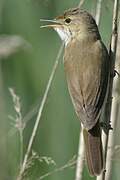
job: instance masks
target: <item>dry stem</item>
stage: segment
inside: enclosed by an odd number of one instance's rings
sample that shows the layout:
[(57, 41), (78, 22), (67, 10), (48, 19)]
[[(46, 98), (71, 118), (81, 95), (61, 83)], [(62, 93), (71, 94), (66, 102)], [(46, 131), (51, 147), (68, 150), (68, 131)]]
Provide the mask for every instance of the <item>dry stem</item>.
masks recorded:
[(84, 4), (85, 0), (81, 0), (78, 6), (79, 8)]
[(96, 16), (95, 17), (96, 23), (99, 27), (100, 22), (101, 12), (102, 4), (102, 0), (98, 0), (96, 8)]
[(57, 56), (57, 57), (53, 66), (50, 77), (47, 84), (43, 98), (39, 109), (37, 117), (35, 123), (32, 134), (31, 135), (28, 145), (27, 150), (25, 154), (22, 166), (20, 170), (20, 173), (17, 179), (18, 180), (22, 180), (23, 175), (26, 168), (26, 164), (31, 151), (33, 142), (38, 129), (38, 127), (41, 117), (43, 110), (43, 109), (45, 105), (46, 100), (51, 86), (53, 78), (54, 78), (54, 75), (56, 71), (58, 64), (63, 48), (64, 45), (62, 44)]
[[(119, 0), (115, 0), (114, 2), (113, 17), (112, 35), (110, 49), (109, 56), (110, 54), (110, 64), (111, 62), (110, 70), (111, 78), (110, 76), (109, 86), (109, 90), (107, 102), (108, 103), (106, 107), (107, 107), (107, 118), (106, 122), (110, 123), (110, 121), (113, 128), (113, 131), (115, 126), (116, 120), (116, 118), (113, 113), (116, 113), (115, 110), (116, 112), (114, 104), (115, 103), (112, 104), (112, 93), (113, 83), (113, 78), (115, 62), (116, 53), (117, 43), (117, 26), (118, 14), (118, 10)], [(109, 149), (108, 148), (112, 141), (113, 144), (113, 132), (109, 132), (109, 129), (108, 132), (105, 134), (104, 132), (103, 138), (105, 150), (105, 168), (106, 170), (102, 172), (102, 174), (96, 179), (99, 180), (108, 180), (110, 177), (111, 166), (110, 163), (112, 157), (110, 157), (112, 154), (111, 150)], [(111, 103), (112, 105), (112, 110), (111, 112)], [(108, 142), (108, 137), (109, 139), (109, 145)], [(107, 173), (104, 172), (108, 171), (107, 172)], [(113, 117), (114, 115), (114, 119)], [(108, 165), (109, 163), (109, 167)]]
[(77, 160), (76, 173), (76, 179), (74, 180), (82, 180), (82, 175), (84, 166), (85, 154), (84, 140), (83, 137), (83, 127), (81, 126), (80, 136), (79, 141), (78, 156)]
[[(111, 179), (112, 171), (112, 163), (111, 159), (113, 158), (114, 150), (114, 137), (116, 126), (117, 121), (119, 114), (119, 102), (114, 99), (113, 98), (111, 113), (111, 120), (110, 120), (112, 125), (113, 131), (111, 131), (109, 132), (108, 147), (111, 147), (109, 148), (108, 149), (106, 162), (107, 172), (106, 170), (105, 180), (109, 180)], [(120, 81), (118, 77), (117, 76), (114, 80), (113, 87), (113, 97), (117, 96), (115, 95), (119, 96), (119, 94), (118, 89), (120, 85)], [(120, 51), (120, 41), (117, 46), (117, 49), (118, 47)], [(120, 63), (119, 61), (120, 61), (119, 59), (116, 59), (116, 63)], [(117, 51), (118, 55), (119, 58), (120, 52), (118, 51)], [(119, 26), (119, 31), (120, 29), (120, 24)], [(119, 36), (120, 38), (120, 34), (119, 32)], [(120, 72), (118, 68), (119, 74)]]

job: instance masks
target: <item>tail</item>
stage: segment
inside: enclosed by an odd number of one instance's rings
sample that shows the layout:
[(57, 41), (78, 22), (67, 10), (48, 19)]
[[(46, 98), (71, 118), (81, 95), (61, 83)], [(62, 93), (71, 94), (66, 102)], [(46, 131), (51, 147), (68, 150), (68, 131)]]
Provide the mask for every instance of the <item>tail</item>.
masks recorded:
[(92, 129), (88, 131), (85, 128), (83, 131), (84, 138), (85, 144), (86, 157), (88, 169), (91, 176), (98, 176), (101, 172), (103, 168), (103, 157), (102, 148), (101, 133), (99, 124), (97, 123)]

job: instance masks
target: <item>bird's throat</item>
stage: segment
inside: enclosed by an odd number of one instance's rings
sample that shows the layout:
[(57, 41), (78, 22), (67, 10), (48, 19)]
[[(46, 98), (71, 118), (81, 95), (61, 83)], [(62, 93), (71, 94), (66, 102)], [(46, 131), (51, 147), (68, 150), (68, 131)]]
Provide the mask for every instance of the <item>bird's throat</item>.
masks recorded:
[(56, 32), (57, 32), (61, 39), (61, 40), (65, 42), (65, 46), (67, 46), (67, 45), (70, 41), (72, 36), (71, 32), (68, 30), (57, 28), (55, 28)]

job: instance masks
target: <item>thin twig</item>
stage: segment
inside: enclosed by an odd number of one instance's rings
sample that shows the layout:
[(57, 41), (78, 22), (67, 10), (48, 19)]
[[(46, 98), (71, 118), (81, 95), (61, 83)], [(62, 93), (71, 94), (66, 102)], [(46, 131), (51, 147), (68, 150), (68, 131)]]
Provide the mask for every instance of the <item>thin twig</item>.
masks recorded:
[[(113, 17), (112, 35), (111, 41), (109, 54), (111, 66), (110, 64), (110, 73), (111, 75), (109, 83), (109, 91), (107, 101), (107, 118), (106, 122), (111, 123), (113, 129), (113, 131), (116, 123), (116, 117), (113, 118), (113, 117), (112, 113), (116, 112), (115, 111), (114, 101), (112, 104), (112, 96), (113, 82), (113, 78), (115, 62), (116, 55), (117, 41), (117, 28), (118, 12), (118, 8), (119, 0), (115, 0), (114, 2)], [(111, 163), (110, 161), (112, 153), (111, 152), (111, 156), (109, 153), (111, 150), (107, 147), (111, 146), (110, 147), (112, 146), (108, 144), (108, 138), (110, 144), (113, 140), (113, 132), (109, 132), (109, 130), (108, 128), (106, 135), (104, 132), (103, 138), (105, 150), (105, 169), (97, 179), (98, 180), (108, 180), (110, 177), (111, 165), (109, 163)], [(111, 104), (112, 106), (112, 112), (111, 110)], [(109, 164), (109, 168), (108, 165), (108, 163)], [(106, 172), (107, 170), (107, 174)]]
[(81, 0), (78, 6), (79, 8), (84, 4), (85, 0)]
[(97, 2), (96, 11), (96, 16), (95, 17), (96, 23), (99, 27), (100, 22), (101, 12), (102, 4), (102, 0), (98, 0)]
[[(114, 138), (116, 126), (117, 121), (119, 113), (119, 102), (114, 99), (113, 98), (111, 113), (111, 120), (113, 131), (111, 131), (109, 132), (108, 147), (112, 147), (108, 149), (106, 162), (107, 172), (106, 170), (105, 180), (109, 180), (111, 179), (112, 171), (112, 163), (111, 159), (113, 158), (114, 150)], [(113, 87), (113, 97), (117, 95), (119, 96), (119, 92), (118, 90), (120, 83), (120, 81), (118, 77), (117, 76), (114, 80)], [(119, 49), (120, 50), (120, 41), (117, 45), (117, 49), (118, 47)], [(120, 60), (116, 58), (116, 63), (120, 63), (119, 60), (120, 62)], [(116, 51), (119, 55), (116, 57), (120, 57), (118, 56), (120, 55), (120, 51)], [(120, 24), (119, 26), (119, 31), (120, 29)], [(119, 36), (120, 38), (120, 34), (119, 32)], [(119, 74), (120, 72), (118, 68)]]
[(96, 11), (95, 19), (96, 21), (97, 26), (99, 26), (101, 18), (101, 12), (102, 8), (101, 10), (102, 6), (102, 0), (97, 0)]
[(85, 153), (84, 141), (83, 136), (83, 127), (81, 126), (80, 136), (79, 141), (78, 155), (77, 162), (76, 171), (76, 175), (75, 180), (82, 180), (83, 169), (84, 167)]
[(45, 91), (40, 107), (38, 113), (35, 124), (33, 130), (32, 134), (29, 141), (26, 153), (25, 154), (22, 166), (20, 170), (20, 173), (17, 179), (18, 180), (22, 180), (22, 177), (24, 173), (26, 166), (27, 161), (32, 148), (32, 146), (35, 136), (37, 132), (39, 123), (40, 121), (44, 106), (45, 106), (46, 100), (51, 86), (53, 78), (54, 78), (54, 75), (56, 71), (58, 64), (63, 48), (64, 45), (62, 44), (57, 56), (57, 57), (53, 66), (50, 77), (49, 78)]

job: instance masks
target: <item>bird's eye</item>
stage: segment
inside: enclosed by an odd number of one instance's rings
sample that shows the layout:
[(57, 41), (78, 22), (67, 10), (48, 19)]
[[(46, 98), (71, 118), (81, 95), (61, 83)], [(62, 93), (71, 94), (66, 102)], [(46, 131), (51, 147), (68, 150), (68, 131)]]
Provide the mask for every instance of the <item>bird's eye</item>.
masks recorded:
[(68, 24), (72, 21), (70, 20), (72, 19), (68, 18), (64, 20), (66, 21), (65, 22)]

